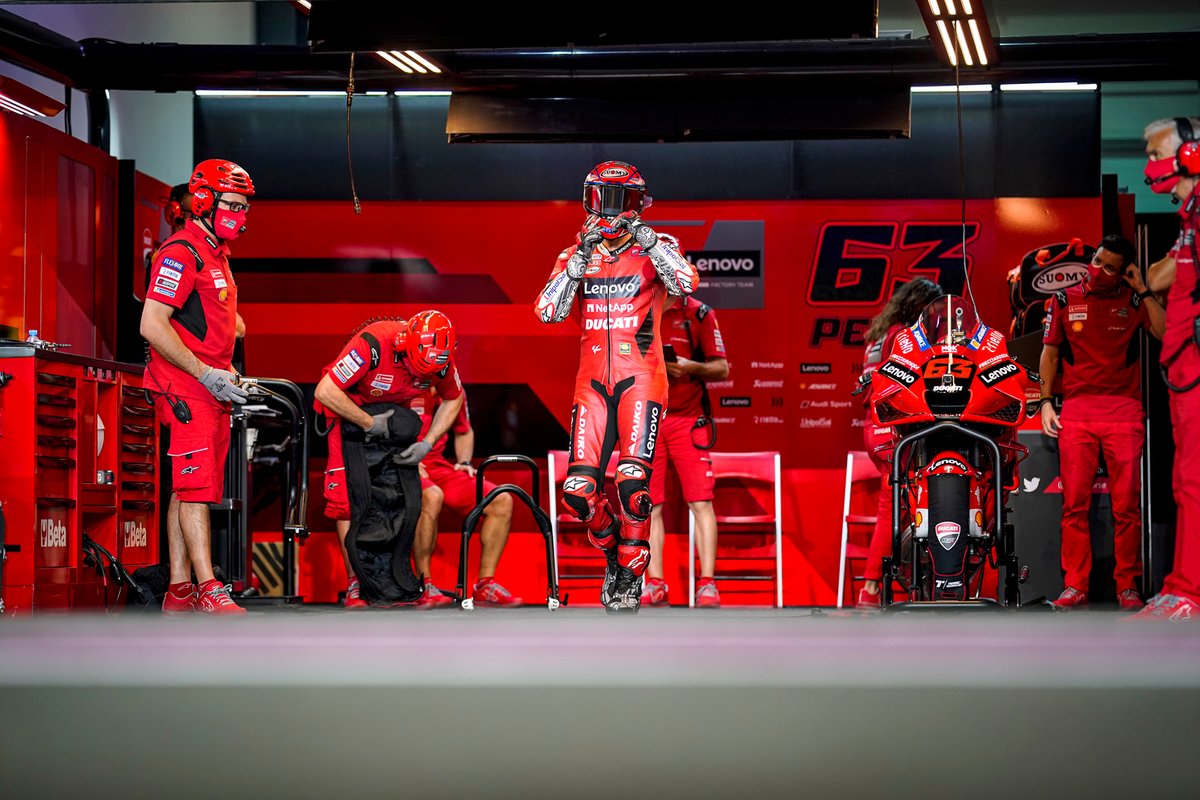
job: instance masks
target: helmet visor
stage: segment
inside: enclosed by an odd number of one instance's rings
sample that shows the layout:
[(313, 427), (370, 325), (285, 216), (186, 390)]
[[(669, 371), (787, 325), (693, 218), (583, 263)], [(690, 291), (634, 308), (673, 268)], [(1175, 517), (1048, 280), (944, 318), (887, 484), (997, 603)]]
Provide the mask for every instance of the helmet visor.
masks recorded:
[(623, 186), (607, 185), (584, 185), (583, 204), (587, 212), (606, 218), (612, 218), (629, 211), (641, 212), (645, 204), (645, 196), (644, 191), (627, 188)]

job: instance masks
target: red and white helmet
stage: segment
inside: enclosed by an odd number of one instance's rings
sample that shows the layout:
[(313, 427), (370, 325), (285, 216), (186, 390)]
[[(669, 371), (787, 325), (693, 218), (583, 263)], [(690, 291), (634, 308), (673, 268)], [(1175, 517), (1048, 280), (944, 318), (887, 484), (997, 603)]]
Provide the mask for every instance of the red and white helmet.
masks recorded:
[(456, 344), (455, 334), (451, 321), (441, 311), (427, 310), (416, 314), (408, 321), (404, 344), (405, 350), (413, 370), (421, 375), (430, 375), (439, 371), (451, 361)]
[(222, 159), (208, 159), (198, 164), (194, 170), (188, 185), (188, 190), (192, 196), (192, 212), (197, 216), (202, 216), (212, 209), (220, 193), (235, 193), (249, 197), (254, 195), (254, 187), (248, 173), (241, 167), (233, 162)]
[(607, 161), (595, 166), (585, 179), (583, 190), (583, 207), (589, 213), (609, 220), (627, 212), (640, 213), (651, 205), (652, 199), (646, 192), (646, 184), (636, 167), (621, 161)]

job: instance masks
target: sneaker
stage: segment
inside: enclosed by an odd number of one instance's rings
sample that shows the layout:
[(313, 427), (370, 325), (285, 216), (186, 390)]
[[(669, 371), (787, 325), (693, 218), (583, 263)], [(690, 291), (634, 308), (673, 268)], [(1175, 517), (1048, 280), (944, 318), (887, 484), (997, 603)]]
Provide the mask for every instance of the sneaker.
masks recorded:
[(199, 598), (196, 610), (201, 613), (232, 616), (245, 615), (247, 611), (236, 604), (229, 596), (230, 587), (222, 584), (216, 580), (211, 580), (206, 582), (199, 587)]
[(699, 608), (720, 608), (720, 597), (714, 580), (699, 584), (696, 590), (695, 597), (695, 605)]
[(616, 546), (603, 550), (606, 560), (606, 571), (601, 591), (600, 598), (602, 604), (607, 608), (612, 600), (612, 593), (618, 572), (620, 568)]
[(881, 592), (871, 593), (864, 587), (860, 591), (855, 606), (858, 609), (879, 609), (881, 606)]
[(669, 605), (669, 601), (668, 594), (669, 592), (667, 583), (662, 578), (645, 578), (641, 598), (641, 603), (650, 606), (665, 606)]
[(1145, 605), (1141, 598), (1136, 590), (1131, 588), (1123, 591), (1118, 594), (1118, 601), (1120, 610), (1125, 611), (1140, 611)]
[(197, 612), (197, 592), (195, 584), (189, 584), (190, 589), (186, 595), (181, 597), (169, 590), (163, 597), (162, 612), (166, 616), (189, 614)]
[[(642, 590), (642, 576), (637, 575), (630, 569), (617, 565), (616, 574), (612, 584), (612, 588), (605, 603), (606, 610), (610, 613), (637, 613), (640, 607)], [(616, 561), (615, 547), (612, 561)]]
[(1186, 597), (1166, 594), (1160, 594), (1149, 600), (1141, 610), (1132, 616), (1133, 619), (1158, 619), (1170, 621), (1200, 621), (1200, 603)]
[(349, 583), (345, 593), (344, 608), (351, 609), (366, 608), (370, 606), (370, 603), (361, 597), (360, 581), (356, 578), (352, 578)]
[(1056, 608), (1065, 610), (1082, 607), (1088, 605), (1088, 598), (1087, 594), (1073, 587), (1066, 587), (1059, 597), (1051, 604)]
[(454, 600), (444, 594), (430, 581), (426, 581), (424, 587), (424, 591), (420, 598), (414, 603), (418, 608), (425, 609), (430, 609), (448, 606), (453, 604)]
[(492, 578), (485, 578), (476, 583), (473, 588), (472, 597), (476, 605), (486, 606), (518, 607), (523, 605), (523, 600), (515, 596)]

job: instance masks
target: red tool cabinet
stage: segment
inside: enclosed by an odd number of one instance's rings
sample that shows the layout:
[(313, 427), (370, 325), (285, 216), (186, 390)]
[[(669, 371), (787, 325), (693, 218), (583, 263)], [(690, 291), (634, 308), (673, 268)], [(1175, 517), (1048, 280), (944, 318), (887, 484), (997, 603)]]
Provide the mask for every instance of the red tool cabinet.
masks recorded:
[(116, 585), (96, 566), (88, 563), (82, 548), (85, 535), (117, 558), (131, 571), (159, 561), (158, 460), (159, 430), (154, 411), (142, 392), (142, 366), (68, 355), (16, 342), (0, 344), (0, 505), (6, 524), (0, 579), (0, 600), (6, 613), (78, 608), (104, 609), (123, 602)]

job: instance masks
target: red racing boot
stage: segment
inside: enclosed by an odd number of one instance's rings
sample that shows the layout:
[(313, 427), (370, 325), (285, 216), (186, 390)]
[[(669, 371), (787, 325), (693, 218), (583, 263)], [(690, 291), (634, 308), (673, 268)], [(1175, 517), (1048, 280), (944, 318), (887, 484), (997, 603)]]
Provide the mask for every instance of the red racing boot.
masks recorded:
[(513, 595), (492, 577), (482, 579), (474, 585), (472, 595), (475, 604), (482, 606), (491, 606), (515, 608), (523, 605), (523, 600)]
[(230, 598), (228, 588), (219, 581), (212, 579), (203, 583), (199, 587), (199, 598), (196, 610), (201, 613), (220, 616), (236, 616), (245, 615), (247, 611), (239, 606)]

